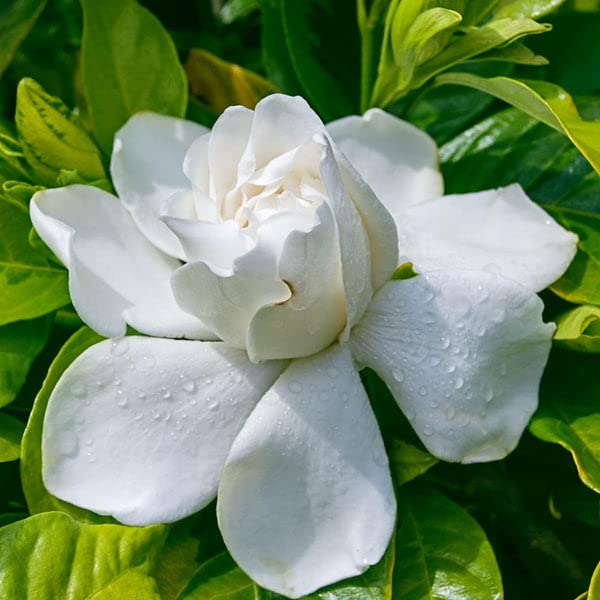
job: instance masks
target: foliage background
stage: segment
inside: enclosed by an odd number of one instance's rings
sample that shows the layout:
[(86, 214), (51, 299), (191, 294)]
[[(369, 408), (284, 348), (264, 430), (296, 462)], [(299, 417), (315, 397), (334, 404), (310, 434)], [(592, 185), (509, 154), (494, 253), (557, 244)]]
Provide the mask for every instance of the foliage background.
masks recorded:
[[(463, 62), (435, 80), (414, 84), (423, 68), (405, 57), (442, 50), (448, 39), (435, 38), (435, 49), (406, 45), (387, 51), (401, 55), (389, 63), (407, 82), (402, 92), (373, 96), (390, 0), (336, 0), (213, 0), (146, 0), (147, 13), (132, 0), (82, 1), (86, 23), (77, 0), (8, 0), (0, 6), (0, 378), (0, 558), (0, 598), (158, 598), (244, 600), (272, 600), (276, 596), (255, 586), (227, 556), (216, 525), (213, 506), (171, 527), (127, 528), (59, 501), (44, 490), (40, 475), (40, 437), (44, 408), (55, 381), (71, 360), (100, 338), (85, 328), (69, 305), (66, 272), (32, 232), (26, 205), (35, 189), (82, 181), (110, 189), (106, 166), (115, 129), (135, 110), (150, 108), (210, 125), (227, 105), (241, 103), (252, 107), (259, 98), (277, 89), (306, 96), (325, 121), (362, 111), (374, 102), (426, 129), (438, 141), (447, 193), (474, 191), (518, 182), (560, 222), (580, 235), (579, 255), (565, 276), (543, 295), (547, 319), (559, 319), (559, 331), (543, 381), (540, 408), (516, 451), (503, 462), (469, 466), (439, 463), (425, 451), (379, 379), (368, 370), (362, 374), (386, 440), (400, 503), (396, 537), (381, 563), (356, 580), (341, 583), (310, 598), (323, 600), (524, 599), (600, 599), (600, 574), (592, 575), (600, 559), (600, 270), (600, 182), (590, 162), (598, 168), (600, 101), (600, 8), (595, 0), (530, 2), (523, 0), (412, 3), (458, 10), (464, 16), (493, 4), (526, 13), (552, 25), (552, 31), (526, 38), (531, 55), (549, 60), (498, 60), (503, 44), (486, 51), (488, 60)], [(499, 76), (554, 82), (572, 94), (585, 123), (578, 130), (551, 88), (543, 98), (558, 112), (560, 124), (551, 129), (537, 99), (528, 96), (522, 111), (464, 83), (456, 72), (486, 78)], [(127, 549), (116, 561), (116, 546)]]

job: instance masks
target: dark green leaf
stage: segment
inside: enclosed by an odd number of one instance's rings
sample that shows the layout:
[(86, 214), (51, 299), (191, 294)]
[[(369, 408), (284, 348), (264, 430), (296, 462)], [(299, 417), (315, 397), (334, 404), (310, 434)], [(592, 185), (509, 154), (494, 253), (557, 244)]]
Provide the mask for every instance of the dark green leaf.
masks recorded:
[(600, 373), (597, 367), (598, 358), (594, 355), (577, 354), (566, 351), (554, 350), (546, 370), (540, 393), (540, 406), (530, 424), (530, 431), (542, 440), (560, 444), (572, 453), (581, 479), (589, 487), (600, 494), (600, 407), (597, 402), (600, 395)]
[(53, 321), (52, 317), (43, 317), (38, 319), (13, 323), (0, 327), (0, 407), (12, 402), (21, 388), (33, 361), (43, 348), (48, 339)]
[(25, 427), (23, 423), (10, 415), (0, 412), (0, 462), (6, 462), (16, 460), (20, 457), (21, 440)]
[(12, 60), (18, 47), (29, 32), (35, 21), (41, 12), (47, 0), (4, 0), (0, 8), (0, 74), (1, 76)]
[(398, 529), (396, 535), (396, 562), (393, 581), (393, 600), (499, 600), (502, 596), (502, 581), (493, 551), (484, 532), (477, 523), (465, 510), (434, 490), (413, 483), (399, 490)]
[(52, 391), (57, 382), (65, 370), (84, 350), (104, 339), (87, 328), (82, 328), (69, 339), (58, 354), (50, 367), (42, 388), (36, 398), (23, 439), (21, 462), (21, 473), (23, 489), (30, 512), (34, 513), (57, 510), (67, 513), (80, 520), (95, 523), (101, 523), (110, 521), (110, 519), (73, 506), (53, 496), (45, 489), (42, 478), (42, 454), (41, 444), (44, 414)]
[(396, 485), (400, 486), (414, 479), (428, 470), (439, 461), (429, 453), (403, 441), (394, 439), (388, 452), (390, 462), (390, 466)]
[(134, 113), (146, 110), (179, 117), (184, 116), (187, 103), (187, 81), (173, 42), (159, 21), (146, 9), (142, 7), (134, 0), (82, 0), (84, 15), (84, 27), (82, 47), (83, 84), (94, 135), (105, 154), (111, 154), (114, 134)]

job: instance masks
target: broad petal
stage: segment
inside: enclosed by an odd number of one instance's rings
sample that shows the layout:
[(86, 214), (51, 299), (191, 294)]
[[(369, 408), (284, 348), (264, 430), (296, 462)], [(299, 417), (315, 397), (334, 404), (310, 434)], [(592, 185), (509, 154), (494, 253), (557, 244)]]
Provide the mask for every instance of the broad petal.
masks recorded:
[(378, 426), (348, 350), (337, 345), (310, 358), (294, 361), (263, 398), (246, 423), (234, 443), (222, 474), (217, 505), (220, 528), (227, 546), (237, 563), (258, 583), (266, 588), (293, 598), (301, 597), (327, 584), (362, 573), (381, 558), (393, 532), (396, 505), (385, 451)]
[(214, 339), (214, 335), (196, 318), (185, 313), (176, 305), (170, 285), (170, 277), (180, 263), (157, 250), (136, 227), (129, 214), (116, 197), (91, 186), (74, 185), (35, 193), (30, 206), (32, 222), (39, 235), (69, 269), (69, 285), (72, 302), (83, 321), (100, 334), (110, 337), (125, 335), (127, 323), (142, 333), (158, 336)]
[(554, 325), (542, 322), (543, 303), (535, 294), (516, 283), (491, 273), (454, 271), (430, 273), (406, 280), (390, 282), (379, 291), (361, 322), (352, 333), (351, 344), (356, 359), (377, 372), (388, 386), (424, 444), (435, 456), (448, 461), (479, 462), (501, 459), (513, 450), (537, 405), (539, 384), (550, 349)]
[(504, 188), (474, 193), (444, 197), (410, 208), (399, 217), (398, 224), (401, 261), (411, 261), (419, 272), (450, 269), (490, 271), (514, 280), (534, 291), (540, 291), (552, 283), (564, 273), (576, 253), (577, 237), (560, 226), (541, 208), (530, 200), (518, 183)]
[(443, 195), (443, 181), (438, 169), (438, 154), (435, 142), (428, 135), (411, 124), (395, 117), (379, 109), (371, 109), (362, 116), (351, 116), (327, 124), (327, 130), (329, 134), (354, 167), (383, 203), (391, 214), (396, 215), (409, 206)]
[(182, 258), (182, 250), (176, 237), (160, 219), (163, 212), (164, 204), (175, 192), (190, 188), (190, 184), (183, 171), (184, 158), (188, 149), (195, 140), (210, 130), (193, 122), (148, 112), (142, 112), (131, 117), (123, 127), (116, 133), (110, 169), (114, 185), (121, 200), (131, 213), (137, 225), (147, 238), (162, 251), (177, 258)]
[(42, 445), (43, 477), (47, 489), (57, 497), (100, 514), (107, 514), (126, 524), (137, 525), (175, 521), (196, 512), (214, 499), (221, 471), (231, 445), (254, 406), (284, 368), (284, 363), (270, 362), (260, 366), (253, 365), (244, 353), (227, 347), (222, 343), (179, 341), (140, 337), (128, 337), (102, 342), (90, 348), (71, 364), (53, 390), (45, 416)]

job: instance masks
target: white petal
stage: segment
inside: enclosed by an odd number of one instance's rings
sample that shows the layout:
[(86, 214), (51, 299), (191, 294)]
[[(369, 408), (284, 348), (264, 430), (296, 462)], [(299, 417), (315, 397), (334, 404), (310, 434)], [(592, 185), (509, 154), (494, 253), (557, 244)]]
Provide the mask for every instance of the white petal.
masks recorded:
[(53, 390), (45, 416), (42, 445), (44, 483), (48, 490), (57, 497), (100, 514), (110, 514), (123, 523), (135, 525), (176, 521), (201, 509), (215, 497), (221, 471), (232, 442), (255, 405), (284, 368), (283, 363), (272, 362), (259, 366), (251, 364), (244, 353), (228, 348), (222, 343), (178, 341), (139, 337), (128, 337), (113, 341), (107, 340), (90, 348), (71, 364)]
[(320, 165), (321, 177), (326, 190), (326, 199), (333, 212), (337, 225), (347, 309), (347, 319), (346, 330), (341, 339), (347, 339), (350, 328), (360, 320), (373, 294), (373, 288), (371, 284), (371, 252), (368, 235), (357, 210), (353, 204), (345, 187), (340, 169), (335, 159), (332, 147), (328, 139), (324, 136), (319, 136), (319, 141), (323, 146), (323, 153)]
[(32, 222), (39, 235), (69, 269), (69, 285), (72, 302), (81, 318), (94, 330), (108, 337), (124, 336), (127, 323), (142, 333), (158, 336), (214, 339), (214, 335), (205, 328), (199, 320), (183, 312), (176, 304), (170, 286), (170, 277), (180, 263), (157, 250), (138, 230), (127, 211), (116, 197), (91, 186), (74, 185), (35, 193), (30, 205)]
[(130, 211), (136, 223), (143, 233), (160, 249), (171, 256), (182, 258), (182, 250), (176, 237), (160, 219), (164, 203), (176, 192), (183, 189), (189, 189), (190, 183), (183, 173), (183, 161), (189, 147), (197, 138), (207, 133), (208, 129), (193, 122), (148, 112), (143, 112), (135, 115), (116, 133), (110, 169), (114, 185), (120, 198)]
[(401, 259), (413, 262), (416, 270), (422, 272), (440, 269), (481, 270), (493, 272), (514, 280), (534, 291), (542, 290), (561, 276), (566, 270), (576, 252), (577, 237), (560, 226), (541, 208), (530, 200), (518, 183), (501, 189), (460, 195), (447, 196), (408, 209), (397, 219)]
[(396, 224), (392, 216), (344, 155), (336, 152), (336, 160), (347, 192), (361, 218), (369, 239), (371, 260), (371, 276), (373, 288), (376, 290), (389, 280), (398, 266), (398, 237)]
[(386, 383), (426, 447), (439, 458), (450, 461), (479, 462), (503, 458), (515, 447), (538, 403), (538, 387), (550, 348), (554, 326), (542, 322), (543, 303), (534, 293), (516, 283), (491, 273), (454, 271), (431, 273), (406, 280), (390, 282), (376, 295), (363, 320), (353, 331), (351, 344), (357, 360), (374, 369)]
[(227, 547), (238, 564), (261, 586), (293, 598), (301, 597), (327, 584), (362, 573), (381, 558), (392, 534), (396, 508), (387, 459), (378, 426), (348, 350), (337, 345), (311, 358), (294, 361), (259, 403), (235, 441), (223, 471), (218, 496), (219, 525)]
[(436, 145), (432, 138), (411, 124), (395, 117), (379, 109), (371, 109), (362, 116), (351, 116), (327, 124), (327, 131), (358, 172), (390, 212), (395, 215), (403, 211), (406, 207), (440, 196), (443, 192), (443, 181), (438, 169), (438, 153)]
[(290, 286), (292, 295), (286, 302), (267, 305), (259, 309), (250, 322), (247, 338), (247, 349), (252, 361), (308, 356), (325, 348), (335, 340), (346, 324), (345, 298), (336, 232), (336, 225), (330, 207), (324, 202), (317, 211), (319, 222), (308, 231), (296, 230), (289, 234), (284, 243), (278, 266), (278, 276)]
[(240, 164), (240, 176), (262, 168), (275, 158), (311, 140), (314, 134), (324, 132), (324, 125), (317, 115), (302, 97), (293, 97), (280, 94), (273, 94), (263, 99), (256, 105), (249, 143)]

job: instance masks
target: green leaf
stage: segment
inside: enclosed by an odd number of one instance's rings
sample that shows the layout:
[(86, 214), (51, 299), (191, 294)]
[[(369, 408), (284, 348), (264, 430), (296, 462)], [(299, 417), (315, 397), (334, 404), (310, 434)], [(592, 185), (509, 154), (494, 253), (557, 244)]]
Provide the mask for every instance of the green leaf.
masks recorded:
[[(71, 598), (83, 600), (104, 589), (130, 569), (137, 567), (142, 574), (151, 568), (164, 539), (165, 526), (153, 526), (141, 528), (114, 525), (92, 525), (79, 523), (64, 513), (48, 512), (0, 528), (0, 598), (41, 600)], [(136, 598), (135, 594), (120, 597)], [(98, 596), (104, 600), (112, 596)]]
[(576, 233), (579, 237), (577, 256), (563, 277), (553, 284), (551, 288), (557, 295), (571, 302), (592, 304), (600, 306), (600, 215), (582, 212), (562, 207), (544, 206), (562, 225)]
[(600, 600), (600, 564), (599, 562), (593, 574), (588, 592), (587, 599), (590, 600)]
[(245, 17), (259, 8), (259, 0), (230, 0), (222, 6), (219, 12), (219, 16), (223, 23), (230, 24), (239, 19)]
[(34, 513), (57, 510), (67, 513), (80, 520), (95, 523), (103, 523), (111, 520), (73, 506), (53, 496), (45, 489), (42, 478), (42, 451), (41, 446), (43, 423), (46, 408), (52, 391), (65, 370), (83, 351), (104, 339), (85, 326), (71, 336), (62, 348), (52, 363), (43, 385), (36, 398), (22, 442), (21, 471), (23, 490), (30, 513)]
[(106, 586), (89, 597), (89, 600), (123, 600), (125, 597), (128, 600), (162, 600), (157, 587), (156, 581), (144, 573), (145, 569), (135, 568), (126, 571), (111, 582)]
[(20, 456), (21, 440), (25, 427), (22, 422), (11, 416), (0, 412), (0, 463), (18, 460)]
[(393, 600), (499, 600), (503, 594), (501, 577), (492, 548), (484, 532), (477, 523), (465, 510), (434, 490), (412, 483), (400, 489), (398, 496), (398, 529), (396, 535), (396, 560), (393, 582)]
[(438, 460), (430, 454), (410, 444), (400, 440), (394, 439), (388, 452), (390, 462), (390, 466), (396, 485), (400, 486), (414, 479), (428, 470), (436, 464)]
[(65, 105), (57, 98), (46, 93), (42, 87), (31, 79), (22, 79), (18, 86), (17, 93), (17, 105), (15, 119), (18, 133), (25, 157), (33, 171), (36, 180), (48, 186), (54, 186), (61, 169), (77, 170), (82, 177), (89, 181), (106, 178), (99, 150), (87, 133), (78, 124), (76, 119)]
[(513, 105), (536, 119), (565, 134), (589, 161), (596, 171), (600, 173), (600, 121), (585, 121), (581, 118), (572, 98), (561, 88), (555, 85), (539, 81), (521, 81), (504, 77), (484, 78), (468, 73), (451, 72), (440, 75), (436, 80), (436, 84), (456, 84), (474, 88), (485, 92)]
[(44, 317), (37, 319), (13, 323), (0, 327), (0, 408), (12, 402), (23, 385), (30, 368), (37, 355), (42, 351), (49, 337), (53, 321), (52, 317)]
[(491, 61), (498, 61), (524, 65), (537, 66), (547, 65), (549, 61), (543, 56), (537, 55), (526, 46), (519, 42), (513, 42), (510, 46), (498, 48), (474, 57), (470, 62)]
[(178, 600), (257, 600), (255, 594), (255, 586), (251, 579), (238, 567), (229, 554), (225, 552), (209, 560), (200, 567), (178, 597)]
[(596, 353), (600, 353), (600, 308), (589, 305), (584, 305), (562, 314), (557, 318), (557, 330), (554, 337), (555, 341), (560, 345), (569, 349), (583, 352)]
[(18, 47), (25, 38), (31, 29), (37, 18), (46, 4), (46, 0), (5, 0), (0, 7), (0, 39), (2, 43), (0, 47), (0, 76), (4, 72), (11, 62)]
[(204, 99), (209, 107), (219, 113), (229, 106), (234, 105), (242, 105), (253, 109), (258, 101), (268, 95), (279, 91), (274, 85), (263, 77), (239, 66), (225, 61), (205, 50), (192, 49), (184, 66), (191, 85), (191, 93)]
[(508, 17), (516, 18), (523, 17), (534, 19), (544, 16), (556, 9), (566, 1), (564, 0), (501, 0), (496, 6), (492, 14), (492, 19), (498, 19)]
[(598, 357), (592, 355), (578, 354), (554, 349), (543, 378), (540, 393), (540, 406), (530, 424), (530, 429), (533, 434), (544, 441), (558, 443), (572, 453), (579, 475), (583, 482), (600, 494), (600, 408), (597, 401), (600, 396), (600, 375), (597, 368)]
[(82, 0), (84, 23), (81, 60), (84, 91), (95, 138), (104, 152), (110, 155), (115, 132), (136, 112), (147, 110), (179, 117), (184, 116), (187, 103), (187, 81), (172, 40), (157, 18), (134, 0)]
[[(286, 93), (301, 92), (325, 121), (334, 119), (359, 112), (360, 88), (360, 51), (358, 45), (359, 36), (356, 19), (356, 6), (346, 0), (306, 0), (302, 3), (295, 0), (262, 0), (261, 6), (265, 20), (263, 26), (263, 47), (268, 58), (266, 62), (267, 72), (271, 80)], [(337, 35), (330, 35), (333, 30)]]
[(22, 320), (35, 318), (53, 311), (70, 302), (67, 283), (68, 275), (66, 269), (50, 264), (44, 255), (30, 246), (28, 239), (31, 223), (27, 209), (15, 201), (9, 201), (0, 197), (0, 325)]

